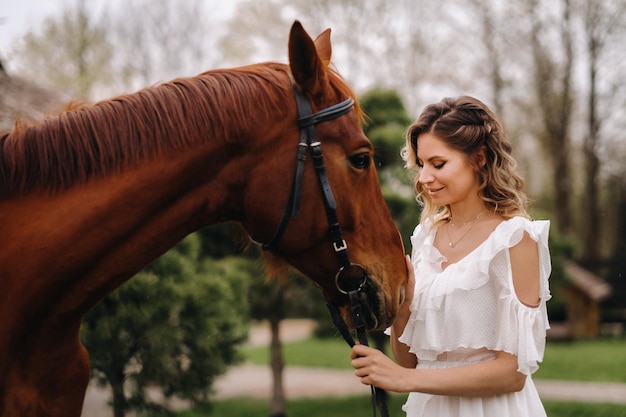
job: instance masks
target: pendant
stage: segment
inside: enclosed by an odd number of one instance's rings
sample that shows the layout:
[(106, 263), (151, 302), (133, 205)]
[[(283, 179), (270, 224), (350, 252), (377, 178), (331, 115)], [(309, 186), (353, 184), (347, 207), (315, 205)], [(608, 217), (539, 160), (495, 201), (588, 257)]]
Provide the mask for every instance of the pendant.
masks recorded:
[(454, 248), (455, 247), (455, 243), (454, 242), (450, 242), (448, 245), (450, 246), (448, 247)]

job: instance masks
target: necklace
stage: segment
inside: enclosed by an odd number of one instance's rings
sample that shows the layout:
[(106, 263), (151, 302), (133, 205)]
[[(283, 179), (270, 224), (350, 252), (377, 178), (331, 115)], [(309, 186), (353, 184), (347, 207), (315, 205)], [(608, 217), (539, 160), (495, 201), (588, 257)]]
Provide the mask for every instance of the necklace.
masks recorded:
[(462, 222), (461, 228), (469, 224), (470, 225), (464, 233), (455, 241), (452, 240), (450, 233), (450, 227), (456, 225), (451, 217), (449, 221), (447, 229), (448, 241), (449, 239), (448, 247), (454, 248), (472, 229), (474, 224), (478, 221), (481, 216), (487, 212), (487, 208), (483, 212), (479, 213), (476, 217), (471, 220), (467, 222)]

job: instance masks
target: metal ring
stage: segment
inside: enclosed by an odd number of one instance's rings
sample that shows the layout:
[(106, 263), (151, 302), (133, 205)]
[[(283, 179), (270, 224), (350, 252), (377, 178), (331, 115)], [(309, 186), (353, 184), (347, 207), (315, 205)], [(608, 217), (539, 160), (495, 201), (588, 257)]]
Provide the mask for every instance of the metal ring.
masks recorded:
[[(352, 291), (361, 291), (367, 283), (367, 273), (363, 265), (351, 263), (348, 267), (341, 267), (335, 277), (336, 286), (340, 293), (348, 295), (347, 294)], [(355, 279), (359, 279), (360, 280), (355, 282)], [(339, 282), (343, 280), (348, 282)]]

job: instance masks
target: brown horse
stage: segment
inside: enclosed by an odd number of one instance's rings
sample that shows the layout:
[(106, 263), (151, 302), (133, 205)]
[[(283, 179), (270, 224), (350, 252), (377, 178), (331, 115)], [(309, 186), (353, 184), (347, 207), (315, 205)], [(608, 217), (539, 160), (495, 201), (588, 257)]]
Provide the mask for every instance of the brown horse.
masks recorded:
[[(228, 70), (209, 71), (196, 77), (180, 79), (50, 117), (34, 125), (18, 124), (14, 131), (0, 136), (0, 385), (0, 416), (79, 416), (89, 378), (89, 357), (79, 340), (79, 331), (84, 313), (186, 235), (206, 225), (227, 221), (240, 222), (254, 241), (268, 242), (273, 237), (288, 201), (300, 135), (294, 91), (300, 91), (315, 112), (349, 100), (355, 94), (329, 66), (331, 47), (328, 29), (313, 42), (297, 21), (292, 28), (289, 41), (289, 64), (265, 63)], [(336, 200), (336, 212), (352, 261), (363, 266), (369, 280), (367, 295), (377, 327), (387, 326), (395, 316), (407, 274), (402, 243), (380, 192), (376, 172), (371, 163), (372, 146), (360, 128), (360, 109), (356, 108), (315, 124), (314, 130), (323, 147), (327, 176)], [(340, 264), (333, 247), (316, 172), (310, 160), (303, 165), (299, 214), (287, 224), (271, 251), (315, 281), (329, 300), (345, 306), (347, 297), (336, 289), (335, 274)]]

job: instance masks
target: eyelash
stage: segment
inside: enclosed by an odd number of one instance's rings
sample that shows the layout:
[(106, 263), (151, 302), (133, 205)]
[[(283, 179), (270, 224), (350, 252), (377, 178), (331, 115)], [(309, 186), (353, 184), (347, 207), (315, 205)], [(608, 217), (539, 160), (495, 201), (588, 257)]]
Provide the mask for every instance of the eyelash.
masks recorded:
[[(442, 169), (445, 164), (445, 162), (443, 162), (437, 165), (435, 164), (432, 166), (436, 169)], [(418, 168), (423, 168), (424, 164), (420, 162), (417, 162), (416, 164)]]

